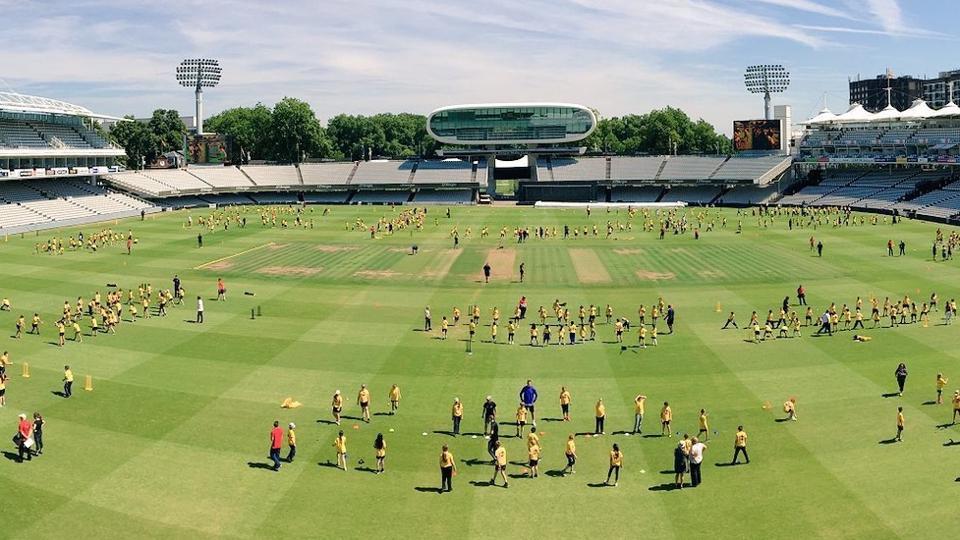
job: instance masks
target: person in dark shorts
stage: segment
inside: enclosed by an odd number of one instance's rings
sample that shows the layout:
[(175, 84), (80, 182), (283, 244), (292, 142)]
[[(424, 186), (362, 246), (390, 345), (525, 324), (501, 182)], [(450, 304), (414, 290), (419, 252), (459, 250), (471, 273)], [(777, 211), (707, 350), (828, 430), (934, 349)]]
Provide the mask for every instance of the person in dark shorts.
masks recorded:
[(489, 279), (491, 274), (491, 267), (489, 263), (485, 263), (483, 267), (483, 271), (485, 283), (489, 283)]

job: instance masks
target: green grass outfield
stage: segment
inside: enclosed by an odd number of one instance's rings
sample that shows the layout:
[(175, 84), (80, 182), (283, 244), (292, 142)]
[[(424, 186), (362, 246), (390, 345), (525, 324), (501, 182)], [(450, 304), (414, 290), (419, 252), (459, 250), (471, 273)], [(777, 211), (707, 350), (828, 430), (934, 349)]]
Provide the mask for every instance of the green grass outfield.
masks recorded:
[[(956, 327), (920, 324), (865, 331), (874, 341), (856, 344), (848, 331), (833, 337), (784, 339), (751, 345), (742, 330), (719, 331), (730, 309), (744, 326), (753, 308), (764, 314), (803, 283), (815, 310), (863, 297), (869, 315), (869, 295), (927, 299), (934, 289), (943, 301), (960, 294), (960, 261), (932, 262), (929, 255), (937, 224), (915, 222), (787, 231), (785, 217), (763, 230), (746, 217), (743, 234), (735, 235), (737, 212), (726, 209), (727, 229), (658, 239), (638, 226), (604, 240), (603, 223), (626, 214), (525, 208), (454, 208), (451, 220), (432, 207), (424, 232), (401, 231), (377, 240), (344, 227), (360, 215), (368, 222), (399, 212), (388, 208), (332, 207), (329, 217), (310, 206), (315, 229), (263, 228), (254, 208), (244, 208), (249, 226), (206, 234), (201, 250), (183, 212), (109, 225), (139, 237), (131, 257), (119, 246), (55, 256), (34, 254), (34, 242), (78, 229), (19, 236), (0, 243), (0, 295), (12, 298), (13, 312), (0, 312), (0, 348), (11, 352), (6, 408), (0, 409), (4, 456), (0, 461), (1, 537), (358, 537), (651, 536), (656, 537), (847, 538), (934, 537), (956, 524), (960, 447), (947, 444), (960, 428), (937, 426), (950, 421), (949, 393), (960, 384)], [(633, 395), (648, 394), (646, 432), (656, 434), (659, 403), (669, 399), (675, 413), (675, 431), (695, 433), (698, 409), (708, 409), (712, 428), (700, 489), (670, 490), (673, 439), (615, 436), (577, 438), (580, 458), (577, 475), (511, 479), (510, 488), (491, 487), (484, 440), (433, 433), (450, 428), (449, 409), (455, 395), (465, 400), (465, 432), (481, 431), (480, 408), (484, 395), (493, 394), (503, 419), (512, 420), (518, 391), (528, 377), (539, 387), (539, 416), (558, 418), (557, 395), (562, 384), (573, 393), (572, 423), (543, 420), (543, 472), (561, 469), (566, 434), (592, 430), (594, 401), (606, 400), (608, 433), (631, 428)], [(435, 329), (454, 305), (481, 304), (485, 324), (491, 307), (499, 305), (505, 322), (520, 295), (528, 296), (531, 316), (558, 297), (572, 306), (609, 303), (635, 321), (637, 307), (662, 297), (677, 308), (677, 332), (661, 336), (659, 348), (620, 350), (610, 325), (600, 324), (597, 341), (570, 347), (530, 348), (524, 326), (514, 346), (474, 343), (472, 355), (465, 355), (464, 328), (455, 329), (445, 343), (420, 331), (424, 305), (433, 308)], [(192, 324), (194, 301), (171, 309), (168, 317), (121, 324), (118, 333), (56, 347), (53, 320), (65, 299), (88, 298), (106, 285), (167, 287), (178, 272), (191, 299), (200, 292), (206, 300), (207, 323)], [(389, 385), (400, 384), (404, 396), (398, 416), (375, 415), (371, 426), (345, 421), (351, 470), (335, 470), (329, 404), (334, 389), (344, 391), (347, 416), (357, 416), (355, 396), (361, 382), (372, 388), (374, 413), (386, 412)], [(598, 224), (601, 237), (537, 240), (496, 250), (500, 226), (556, 226)], [(45, 454), (28, 464), (11, 460), (16, 414), (37, 410), (46, 414)], [(273, 420), (298, 423), (299, 458), (276, 473), (249, 464), (267, 464), (268, 432)], [(450, 495), (423, 490), (439, 486), (438, 457), (442, 443), (450, 444), (460, 470)], [(385, 476), (356, 470), (360, 458), (373, 465), (373, 438), (383, 431), (389, 447)], [(42, 335), (12, 340), (15, 316), (38, 311), (47, 322)], [(727, 467), (738, 422), (750, 433), (750, 466)], [(619, 487), (601, 487), (612, 442), (624, 449), (625, 465)], [(78, 376), (73, 400), (55, 397), (66, 362)], [(880, 396), (895, 389), (893, 370), (905, 360), (911, 372), (903, 398)], [(944, 406), (930, 405), (938, 369), (951, 379)], [(780, 404), (791, 395), (798, 399), (800, 422), (779, 423)], [(880, 444), (894, 435), (896, 406), (903, 405), (907, 424), (903, 444)], [(505, 438), (510, 462), (526, 461), (524, 441)], [(474, 229), (454, 253), (448, 233), (454, 224)], [(907, 257), (885, 257), (886, 239), (907, 241)], [(216, 277), (227, 279), (229, 301), (214, 302)], [(807, 247), (811, 233), (826, 244), (824, 258), (814, 257)], [(482, 263), (493, 260), (494, 282), (478, 284)], [(305, 404), (294, 411), (278, 407), (287, 395)], [(514, 282), (519, 262), (526, 262), (527, 283)], [(83, 392), (83, 376), (93, 375), (95, 391)], [(30, 362), (32, 378), (20, 377), (22, 361)], [(413, 242), (422, 249), (416, 257), (404, 253)], [(479, 239), (481, 226), (491, 226), (491, 237)]]

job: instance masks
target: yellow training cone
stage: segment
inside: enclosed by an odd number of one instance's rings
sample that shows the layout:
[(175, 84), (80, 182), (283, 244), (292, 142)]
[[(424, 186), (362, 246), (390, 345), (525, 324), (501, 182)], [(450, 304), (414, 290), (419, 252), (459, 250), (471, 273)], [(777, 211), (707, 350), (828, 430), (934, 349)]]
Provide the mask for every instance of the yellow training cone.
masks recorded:
[(85, 377), (84, 386), (84, 390), (87, 391), (93, 391), (93, 385), (92, 376), (90, 375), (86, 375)]
[(29, 363), (25, 362), (22, 365), (22, 377), (25, 378), (30, 378), (30, 376)]
[(717, 302), (715, 308), (715, 312), (720, 313), (722, 310), (721, 303), (719, 302)]
[(924, 318), (923, 321), (922, 327), (924, 328), (928, 328), (929, 327), (929, 323), (927, 318)]

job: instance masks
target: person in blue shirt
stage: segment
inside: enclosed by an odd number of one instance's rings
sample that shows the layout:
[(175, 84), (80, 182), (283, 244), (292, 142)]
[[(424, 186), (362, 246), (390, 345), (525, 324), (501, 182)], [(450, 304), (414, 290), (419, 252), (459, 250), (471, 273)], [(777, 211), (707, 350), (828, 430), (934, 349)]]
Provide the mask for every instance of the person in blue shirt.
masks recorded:
[(529, 412), (531, 416), (531, 422), (534, 427), (536, 423), (535, 412), (535, 403), (538, 397), (537, 389), (532, 384), (532, 380), (527, 380), (526, 385), (521, 390), (519, 395), (521, 403)]

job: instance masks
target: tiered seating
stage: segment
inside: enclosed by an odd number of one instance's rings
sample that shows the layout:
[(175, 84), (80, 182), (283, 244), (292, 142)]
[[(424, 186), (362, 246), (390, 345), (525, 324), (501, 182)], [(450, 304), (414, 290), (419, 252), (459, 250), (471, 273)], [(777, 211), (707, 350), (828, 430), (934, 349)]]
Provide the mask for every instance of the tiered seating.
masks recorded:
[(836, 186), (830, 185), (820, 185), (816, 186), (808, 186), (803, 188), (797, 193), (783, 197), (779, 202), (784, 205), (796, 205), (809, 204), (840, 188)]
[(921, 195), (909, 201), (900, 202), (894, 205), (894, 208), (904, 212), (916, 211), (929, 206), (936, 206), (950, 199), (956, 198), (960, 197), (960, 192), (947, 190), (936, 190), (931, 192)]
[(613, 180), (651, 180), (655, 179), (665, 159), (662, 155), (653, 157), (610, 157), (610, 178)]
[(158, 201), (158, 204), (163, 207), (170, 208), (187, 208), (202, 207), (209, 206), (210, 202), (202, 198), (194, 196), (182, 196), (180, 197), (175, 197), (162, 199)]
[(415, 196), (413, 202), (415, 204), (468, 204), (473, 202), (473, 189), (467, 189), (435, 190), (427, 189), (418, 191)]
[(665, 189), (661, 187), (614, 187), (611, 192), (611, 202), (656, 202)]
[(15, 148), (49, 148), (47, 142), (43, 140), (38, 133), (25, 123), (16, 122), (8, 120), (0, 120), (0, 146)]
[(296, 167), (292, 165), (280, 166), (255, 166), (244, 166), (240, 169), (257, 185), (262, 186), (291, 186), (300, 185), (300, 178), (299, 173)]
[(938, 218), (948, 218), (960, 213), (960, 191), (954, 192), (959, 196), (945, 199), (924, 208), (917, 210), (917, 215)]
[(711, 178), (714, 180), (724, 180), (757, 181), (766, 174), (775, 168), (792, 160), (790, 156), (777, 156), (747, 157), (733, 157), (725, 161)]
[(182, 169), (147, 169), (137, 172), (161, 184), (168, 186), (168, 190), (175, 192), (191, 190), (211, 191), (211, 186)]
[(79, 206), (67, 200), (61, 199), (42, 199), (29, 202), (23, 202), (19, 204), (24, 207), (50, 218), (55, 221), (87, 217), (96, 213)]
[(171, 186), (157, 181), (143, 174), (132, 172), (107, 175), (104, 179), (116, 185), (121, 186), (131, 191), (151, 196), (158, 196), (162, 193), (169, 192), (173, 190)]
[(857, 179), (854, 185), (863, 186), (892, 187), (905, 182), (917, 175), (918, 170), (908, 169), (897, 169), (895, 170), (875, 170), (871, 171)]
[(55, 124), (38, 123), (40, 124), (30, 124), (47, 142), (51, 146), (57, 146), (54, 139), (59, 140), (62, 145), (72, 148), (92, 148), (92, 145), (85, 140), (81, 135), (70, 126)]
[(218, 194), (204, 195), (203, 199), (207, 200), (211, 203), (222, 206), (231, 205), (246, 205), (253, 204), (253, 201), (248, 197), (242, 194)]
[(671, 202), (682, 201), (691, 204), (695, 204), (704, 205), (709, 203), (720, 194), (722, 188), (716, 187), (674, 187), (665, 194), (660, 202)]
[(718, 204), (741, 205), (751, 205), (764, 204), (768, 202), (776, 196), (777, 192), (774, 186), (759, 187), (757, 186), (738, 186), (723, 194), (716, 202)]
[(12, 203), (0, 203), (0, 232), (11, 228), (31, 225), (39, 223), (50, 222), (50, 219), (22, 206)]
[(840, 145), (871, 146), (878, 145), (881, 133), (879, 129), (875, 128), (865, 128), (863, 129), (854, 129), (844, 130), (836, 143)]
[(357, 164), (353, 162), (348, 162), (344, 163), (304, 163), (299, 166), (304, 185), (345, 185), (356, 167), (357, 169)]
[(45, 198), (41, 193), (34, 189), (24, 182), (10, 181), (0, 182), (0, 199), (7, 202), (14, 203), (28, 202), (40, 199)]
[(659, 181), (669, 181), (673, 180), (682, 181), (695, 181), (710, 178), (726, 158), (714, 157), (684, 156), (672, 156), (668, 157), (659, 177)]
[(554, 158), (549, 161), (553, 172), (538, 164), (538, 181), (602, 181), (606, 179), (607, 158)]
[(254, 184), (236, 167), (230, 166), (202, 166), (198, 167), (189, 167), (187, 171), (215, 188), (228, 189), (245, 189), (250, 187)]
[(897, 129), (891, 129), (883, 134), (880, 140), (881, 144), (886, 145), (904, 145), (908, 139), (910, 139), (916, 130), (912, 128), (899, 128)]
[(253, 193), (246, 195), (255, 202), (261, 204), (293, 204), (298, 202), (296, 192), (268, 192), (264, 193)]
[[(414, 177), (414, 184), (442, 184), (446, 183), (467, 184), (477, 183), (473, 163), (454, 159), (453, 161), (419, 161)], [(486, 166), (485, 160), (478, 165), (478, 170), (485, 170)]]
[(880, 191), (877, 187), (848, 186), (839, 188), (810, 203), (812, 206), (849, 206), (863, 198), (870, 196)]
[(912, 188), (905, 188), (896, 187), (892, 188), (883, 189), (857, 201), (853, 206), (857, 208), (870, 209), (892, 209), (897, 203), (906, 197), (912, 190)]
[(960, 128), (924, 128), (918, 130), (914, 136), (909, 141), (914, 144), (924, 144), (933, 145), (947, 143), (960, 143)]
[(368, 185), (409, 184), (411, 171), (415, 162), (411, 161), (395, 162), (397, 161), (372, 161), (370, 162), (361, 162), (359, 166), (354, 174), (350, 183), (352, 185)]

